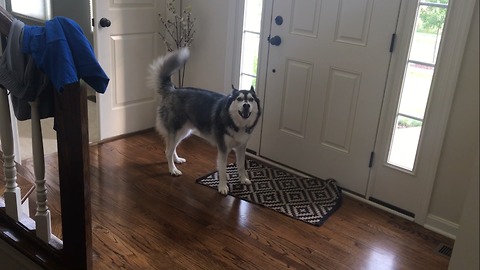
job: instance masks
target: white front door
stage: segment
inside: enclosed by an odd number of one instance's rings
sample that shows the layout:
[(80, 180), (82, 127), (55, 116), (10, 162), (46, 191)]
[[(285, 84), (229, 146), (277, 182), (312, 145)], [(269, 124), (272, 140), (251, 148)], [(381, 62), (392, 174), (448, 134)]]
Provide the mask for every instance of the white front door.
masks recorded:
[(390, 50), (391, 37), (395, 30), (401, 0), (378, 1), (368, 0), (341, 0), (331, 1), (311, 0), (307, 1), (275, 0), (273, 4), (270, 40), (274, 43), (280, 41), (275, 36), (280, 37), (281, 43), (276, 46), (271, 44), (269, 51), (265, 96), (265, 100), (260, 152), (262, 156), (321, 178), (335, 178), (341, 187), (365, 196), (370, 169), (369, 165), (370, 155), (373, 150), (388, 69), (391, 55)]
[(160, 27), (160, 23), (158, 15), (165, 8), (164, 1), (152, 0), (120, 0), (110, 1), (96, 0), (94, 4), (94, 17), (95, 25), (94, 35), (96, 52), (100, 63), (111, 80), (105, 94), (98, 94), (100, 139), (107, 138), (150, 128), (154, 126), (155, 118), (156, 97), (155, 92), (147, 87), (145, 81), (148, 66), (154, 58), (162, 54), (163, 45), (158, 34)]

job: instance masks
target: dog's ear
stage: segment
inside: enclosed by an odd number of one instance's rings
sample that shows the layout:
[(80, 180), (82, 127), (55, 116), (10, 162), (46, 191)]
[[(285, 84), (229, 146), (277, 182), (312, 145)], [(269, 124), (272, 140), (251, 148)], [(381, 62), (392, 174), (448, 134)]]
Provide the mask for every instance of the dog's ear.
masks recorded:
[(233, 84), (232, 85), (232, 94), (237, 94), (235, 93), (239, 91), (239, 90), (235, 88)]
[(253, 86), (252, 85), (249, 91), (256, 100), (257, 98), (256, 91), (255, 90)]

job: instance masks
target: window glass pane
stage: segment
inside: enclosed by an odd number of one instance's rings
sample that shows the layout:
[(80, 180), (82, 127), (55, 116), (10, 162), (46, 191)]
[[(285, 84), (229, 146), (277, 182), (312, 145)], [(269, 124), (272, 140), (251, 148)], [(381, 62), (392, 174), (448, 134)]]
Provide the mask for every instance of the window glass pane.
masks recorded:
[(249, 31), (259, 33), (261, 28), (261, 19), (262, 5), (262, 1), (256, 0), (246, 0), (245, 3), (245, 8), (244, 29), (245, 31)]
[(435, 63), (439, 48), (445, 18), (447, 9), (443, 7), (431, 6), (424, 5), (419, 7), (419, 11), (411, 47), (409, 60), (413, 60), (433, 64)]
[(243, 40), (243, 50), (242, 54), (241, 73), (249, 74), (255, 76), (257, 72), (258, 53), (259, 47), (259, 35), (247, 32), (244, 33)]
[(11, 0), (12, 10), (13, 12), (30, 17), (42, 20), (46, 20), (50, 19), (50, 0)]
[(390, 148), (388, 159), (388, 163), (409, 170), (413, 170), (418, 144), (422, 126), (422, 122), (420, 121), (409, 118), (408, 117), (398, 116), (395, 129)]
[(256, 78), (257, 74), (258, 58), (260, 40), (261, 18), (263, 0), (245, 0), (244, 13), (244, 22), (242, 32), (242, 41), (241, 56), (239, 89), (248, 89), (252, 86), (256, 88)]
[(251, 86), (256, 87), (256, 77), (251, 76), (243, 74), (240, 77), (240, 84), (239, 89), (246, 89), (246, 90), (250, 89)]
[(399, 113), (423, 119), (428, 98), (432, 79), (434, 71), (433, 67), (413, 63), (409, 63), (407, 67), (400, 104)]

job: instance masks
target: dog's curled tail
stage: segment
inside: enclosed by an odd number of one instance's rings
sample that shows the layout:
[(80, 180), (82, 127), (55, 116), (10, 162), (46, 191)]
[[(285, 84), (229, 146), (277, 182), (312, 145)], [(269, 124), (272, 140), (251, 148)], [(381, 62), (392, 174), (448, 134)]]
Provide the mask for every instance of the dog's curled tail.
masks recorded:
[(189, 57), (190, 53), (188, 48), (184, 47), (176, 51), (171, 52), (163, 56), (156, 59), (149, 67), (149, 77), (147, 81), (150, 87), (156, 90), (159, 94), (163, 95), (165, 91), (169, 91), (174, 89), (174, 85), (171, 80), (171, 76), (177, 71), (184, 66)]

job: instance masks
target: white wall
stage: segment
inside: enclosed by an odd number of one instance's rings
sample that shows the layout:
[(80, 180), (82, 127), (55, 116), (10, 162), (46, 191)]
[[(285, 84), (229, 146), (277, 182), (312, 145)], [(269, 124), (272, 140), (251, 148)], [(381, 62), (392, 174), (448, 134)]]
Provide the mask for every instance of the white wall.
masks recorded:
[(51, 0), (52, 16), (62, 16), (67, 17), (73, 20), (78, 23), (83, 30), (85, 35), (92, 45), (93, 43), (93, 34), (90, 30), (91, 21), (89, 0)]
[(219, 92), (227, 92), (232, 89), (225, 86), (231, 84), (226, 82), (230, 82), (232, 65), (226, 64), (230, 62), (233, 56), (231, 53), (232, 48), (226, 44), (231, 39), (233, 34), (230, 30), (234, 22), (234, 18), (229, 17), (230, 6), (236, 1), (226, 0), (222, 1), (214, 0), (204, 0), (200, 1), (184, 0), (184, 7), (188, 5), (192, 6), (192, 15), (197, 18), (196, 27), (197, 31), (195, 35), (191, 50), (191, 55), (186, 68), (185, 82), (185, 86), (191, 86), (209, 89)]
[(468, 189), (468, 183), (474, 163), (476, 152), (479, 148), (479, 73), (479, 10), (477, 1), (465, 50), (456, 90), (438, 168), (427, 223), (434, 223), (436, 220), (447, 224), (445, 230), (453, 230), (449, 233), (455, 234), (455, 230), (459, 224), (464, 202)]
[(469, 182), (467, 196), (465, 202), (463, 211), (460, 222), (460, 226), (450, 262), (449, 267), (450, 270), (475, 269), (480, 269), (479, 258), (480, 251), (479, 244), (479, 214), (480, 210), (479, 203), (479, 153), (477, 148), (477, 156), (472, 175)]

